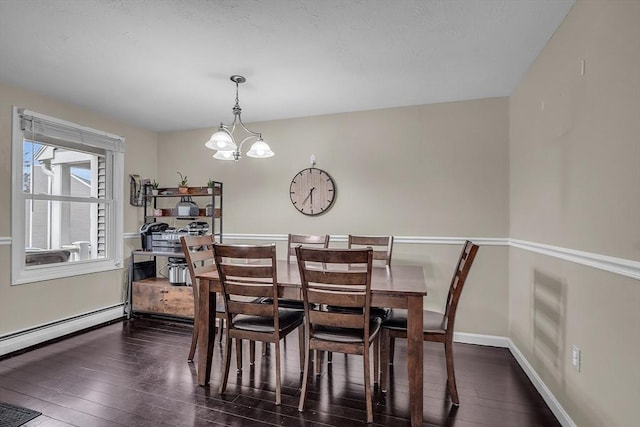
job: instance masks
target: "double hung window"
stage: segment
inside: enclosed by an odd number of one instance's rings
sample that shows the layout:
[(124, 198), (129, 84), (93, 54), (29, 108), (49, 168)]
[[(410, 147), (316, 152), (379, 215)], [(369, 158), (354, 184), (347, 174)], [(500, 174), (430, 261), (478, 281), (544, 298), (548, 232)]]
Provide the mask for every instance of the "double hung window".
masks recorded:
[(122, 267), (122, 220), (124, 141), (122, 137), (14, 107), (13, 118), (13, 152), (12, 217), (12, 283), (16, 284), (107, 270)]

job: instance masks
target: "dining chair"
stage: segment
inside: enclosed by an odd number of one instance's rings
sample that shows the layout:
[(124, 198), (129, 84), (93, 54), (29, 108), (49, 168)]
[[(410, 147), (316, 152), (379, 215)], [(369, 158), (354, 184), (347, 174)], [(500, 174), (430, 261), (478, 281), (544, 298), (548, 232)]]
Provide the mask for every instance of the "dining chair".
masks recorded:
[[(216, 266), (214, 261), (213, 250), (214, 237), (211, 235), (203, 235), (201, 236), (181, 236), (180, 240), (185, 259), (187, 264), (193, 289), (194, 311), (194, 324), (190, 349), (188, 357), (188, 361), (192, 361), (194, 356), (198, 340), (199, 326), (197, 320), (199, 301), (199, 282), (196, 275), (216, 270)], [(224, 306), (222, 302), (217, 299), (215, 308), (216, 316), (219, 319), (220, 343), (224, 326)]]
[[(388, 267), (391, 263), (394, 236), (376, 236), (348, 235), (348, 236), (348, 248), (352, 249), (370, 247), (373, 249), (373, 267)], [(372, 317), (379, 317), (384, 320), (390, 314), (390, 309), (381, 307), (371, 307), (370, 313)], [(374, 351), (374, 368), (378, 368), (379, 349), (377, 347)], [(330, 352), (327, 356), (328, 363), (332, 363), (332, 355)], [(374, 375), (374, 382), (378, 383), (378, 374)], [(336, 311), (336, 308), (329, 306), (328, 311)]]
[[(459, 400), (455, 377), (453, 350), (453, 341), (454, 327), (457, 309), (463, 288), (477, 253), (479, 246), (474, 244), (470, 241), (466, 241), (463, 247), (450, 284), (445, 306), (445, 312), (441, 313), (427, 310), (423, 311), (423, 341), (444, 343), (445, 353), (448, 390), (454, 405), (459, 405)], [(381, 349), (381, 361), (382, 369), (380, 382), (381, 390), (386, 393), (387, 387), (388, 364), (393, 362), (393, 352), (395, 344), (395, 338), (407, 338), (407, 311), (403, 309), (393, 309), (388, 317), (383, 321), (380, 341)]]
[[(348, 248), (353, 248), (372, 247), (374, 251), (373, 253), (374, 265), (379, 264), (385, 266), (389, 266), (391, 262), (394, 238), (393, 236), (370, 236), (348, 235)], [(375, 261), (381, 261), (378, 263)]]
[(330, 235), (308, 235), (292, 234), (288, 234), (287, 255), (287, 262), (291, 262), (291, 258), (296, 256), (296, 247), (299, 245), (310, 247), (315, 247), (328, 248), (330, 240)]
[[(231, 340), (235, 339), (238, 344), (241, 340), (260, 341), (266, 343), (275, 343), (276, 359), (276, 404), (281, 405), (281, 360), (280, 339), (299, 327), (301, 343), (303, 339), (302, 325), (304, 312), (279, 307), (278, 294), (276, 251), (275, 244), (267, 245), (228, 245), (216, 243), (212, 247), (221, 285), (227, 324), (227, 333), (225, 343), (225, 358), (223, 378), (218, 393), (223, 394), (227, 385), (230, 363)], [(300, 345), (300, 360), (301, 366), (304, 355), (302, 345)], [(263, 302), (266, 297), (271, 298), (271, 303)], [(241, 344), (236, 350), (241, 350)]]
[[(378, 338), (381, 322), (380, 318), (370, 318), (371, 286), (373, 249), (321, 249), (298, 246), (296, 252), (301, 280), (305, 317), (305, 350), (303, 382), (298, 410), (303, 412), (308, 389), (309, 366), (312, 351), (326, 351), (362, 355), (364, 359), (364, 375), (367, 422), (373, 422), (370, 361), (369, 348)], [(344, 312), (328, 312), (321, 308), (326, 305), (351, 308), (355, 310)]]
[[(295, 251), (295, 247), (301, 244), (305, 246), (327, 248), (329, 244), (330, 235), (310, 235), (288, 234), (287, 253), (287, 263), (291, 262), (291, 258), (296, 256)], [(304, 309), (302, 301), (291, 299), (280, 298), (279, 305), (282, 308), (288, 308), (297, 309), (302, 311)], [(268, 298), (265, 302), (270, 302)]]

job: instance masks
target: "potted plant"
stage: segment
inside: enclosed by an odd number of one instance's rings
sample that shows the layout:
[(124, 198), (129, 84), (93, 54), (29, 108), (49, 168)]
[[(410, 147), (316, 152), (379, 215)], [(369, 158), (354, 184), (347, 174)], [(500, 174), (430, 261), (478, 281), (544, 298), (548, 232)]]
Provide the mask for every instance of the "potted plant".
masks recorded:
[(187, 194), (188, 192), (188, 178), (186, 175), (184, 176), (179, 172), (176, 173), (180, 176), (180, 180), (178, 186), (178, 192), (182, 194)]
[(207, 183), (207, 190), (208, 194), (213, 194), (214, 185), (215, 185), (213, 180), (211, 179), (209, 179)]
[(157, 196), (159, 191), (158, 189), (159, 185), (159, 184), (156, 180), (152, 180), (154, 181), (150, 184), (151, 186), (151, 192), (153, 196)]

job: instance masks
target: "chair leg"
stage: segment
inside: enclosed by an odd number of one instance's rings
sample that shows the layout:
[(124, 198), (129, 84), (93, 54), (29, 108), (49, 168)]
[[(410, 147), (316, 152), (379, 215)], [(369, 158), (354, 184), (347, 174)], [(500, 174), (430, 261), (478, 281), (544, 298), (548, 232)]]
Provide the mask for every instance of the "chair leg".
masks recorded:
[(238, 338), (236, 338), (236, 353), (237, 371), (239, 374), (242, 370), (242, 340)]
[(219, 394), (223, 394), (226, 388), (230, 366), (231, 352), (231, 338), (227, 335), (225, 342), (225, 357), (223, 377), (220, 384), (219, 389)]
[(327, 352), (327, 363), (332, 363), (332, 352)]
[(275, 343), (276, 347), (276, 405), (280, 405), (281, 403), (281, 355), (280, 342), (278, 341)]
[(380, 351), (380, 362), (381, 366), (380, 373), (380, 389), (383, 393), (387, 392), (388, 365), (389, 364), (390, 342), (391, 340), (390, 333), (386, 328), (382, 328), (379, 339)]
[(304, 366), (305, 350), (305, 331), (304, 322), (303, 324), (299, 326), (298, 331), (299, 335), (298, 339), (299, 343), (300, 361), (300, 372), (303, 373)]
[(191, 345), (190, 350), (188, 356), (188, 360), (189, 362), (193, 361), (197, 344), (198, 338), (199, 329), (197, 319), (194, 322), (193, 328)]
[(298, 408), (299, 412), (303, 412), (304, 408), (307, 391), (309, 372), (309, 366), (311, 358), (311, 351), (309, 347), (308, 343), (305, 337), (305, 348), (304, 367), (302, 381), (302, 386)]
[(455, 376), (454, 364), (453, 355), (453, 346), (452, 339), (445, 339), (445, 353), (447, 372), (447, 381), (449, 393), (451, 397), (452, 402), (455, 406), (459, 405), (459, 400), (456, 383)]
[(374, 364), (373, 379), (374, 385), (378, 384), (379, 376), (379, 361), (380, 335), (379, 332), (375, 339), (372, 346), (373, 348), (373, 366)]
[(322, 352), (317, 350), (314, 350), (314, 361), (315, 373), (318, 377), (321, 373), (321, 362)]
[(364, 359), (364, 372), (365, 394), (366, 403), (367, 419), (367, 423), (373, 423), (372, 395), (371, 388), (371, 376), (369, 354), (369, 349), (365, 350), (363, 355)]
[(389, 341), (389, 364), (393, 365), (394, 363), (395, 343), (395, 337), (390, 336)]
[(225, 322), (223, 318), (220, 318), (219, 321), (219, 329), (220, 333), (219, 338), (219, 343), (222, 343), (222, 337), (224, 329), (224, 324)]
[(249, 341), (250, 362), (250, 365), (253, 366), (255, 362), (255, 341), (251, 340), (252, 341)]

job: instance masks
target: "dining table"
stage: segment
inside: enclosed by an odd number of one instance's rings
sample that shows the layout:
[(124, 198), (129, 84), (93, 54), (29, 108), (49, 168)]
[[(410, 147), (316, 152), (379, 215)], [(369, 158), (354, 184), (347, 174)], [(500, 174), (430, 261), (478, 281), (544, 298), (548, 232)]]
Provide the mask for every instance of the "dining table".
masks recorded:
[[(421, 426), (423, 419), (423, 298), (428, 294), (422, 266), (408, 265), (391, 265), (383, 267), (373, 267), (371, 284), (372, 306), (407, 309), (407, 365), (409, 389), (411, 426)], [(199, 297), (198, 308), (195, 320), (199, 329), (197, 356), (197, 380), (199, 385), (205, 386), (209, 383), (212, 364), (215, 339), (215, 315), (216, 293), (221, 291), (220, 281), (216, 270), (196, 276), (199, 281), (198, 293)], [(302, 300), (301, 282), (297, 263), (278, 259), (277, 266), (278, 296), (282, 298)]]

